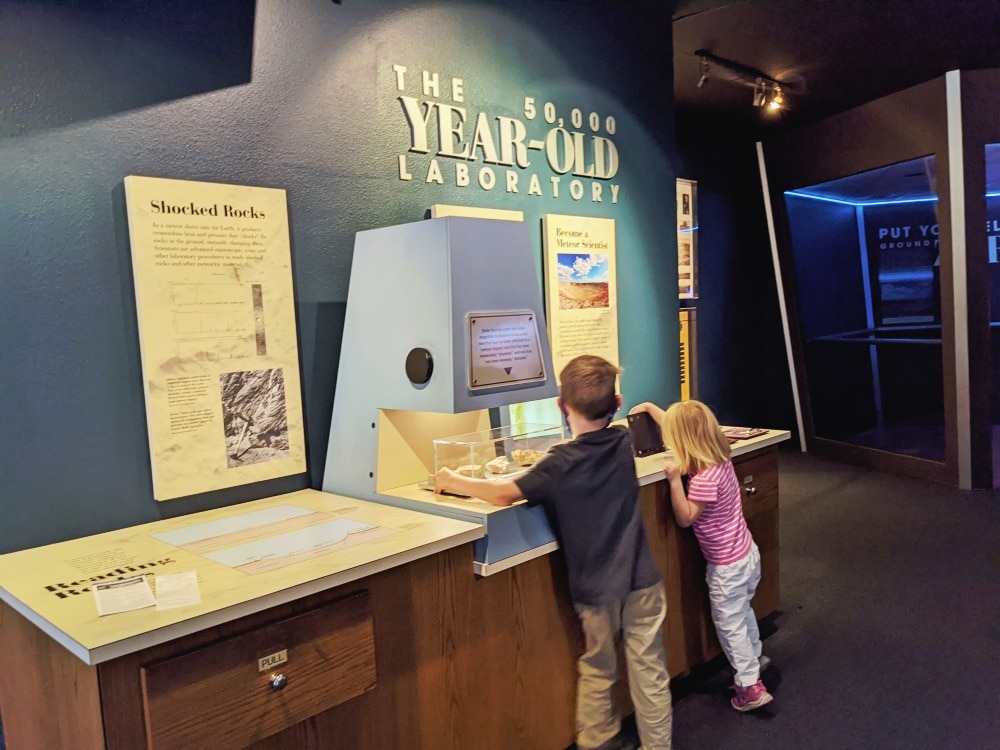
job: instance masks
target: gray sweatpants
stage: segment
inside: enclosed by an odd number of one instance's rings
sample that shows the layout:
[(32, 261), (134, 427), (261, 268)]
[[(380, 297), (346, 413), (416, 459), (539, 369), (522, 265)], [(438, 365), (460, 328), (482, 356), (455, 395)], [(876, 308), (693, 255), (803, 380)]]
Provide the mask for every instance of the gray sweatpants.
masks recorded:
[(644, 750), (671, 750), (672, 708), (663, 642), (663, 627), (666, 611), (663, 584), (659, 583), (653, 587), (631, 592), (624, 601), (600, 607), (575, 604), (585, 638), (585, 651), (578, 661), (576, 722), (577, 746), (580, 750), (599, 749), (620, 731), (621, 718), (614, 709), (612, 690), (618, 676), (616, 641), (620, 635), (623, 640), (630, 693)]

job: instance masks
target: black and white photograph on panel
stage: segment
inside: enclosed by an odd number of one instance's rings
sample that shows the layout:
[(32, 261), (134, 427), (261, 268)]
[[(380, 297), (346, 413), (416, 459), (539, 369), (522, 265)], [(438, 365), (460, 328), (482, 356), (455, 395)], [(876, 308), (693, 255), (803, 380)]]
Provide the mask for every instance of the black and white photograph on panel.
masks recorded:
[(231, 372), (220, 374), (220, 384), (228, 468), (233, 468), (287, 458), (289, 454), (289, 437), (283, 369), (274, 369)]

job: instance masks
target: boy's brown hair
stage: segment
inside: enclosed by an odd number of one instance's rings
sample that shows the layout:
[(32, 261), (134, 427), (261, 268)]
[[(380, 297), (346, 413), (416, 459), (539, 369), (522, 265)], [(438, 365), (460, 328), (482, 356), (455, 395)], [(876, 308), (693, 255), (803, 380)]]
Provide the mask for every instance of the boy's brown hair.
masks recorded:
[(729, 460), (731, 455), (730, 445), (712, 411), (703, 403), (693, 399), (672, 404), (664, 413), (661, 428), (665, 442), (672, 452), (683, 473), (692, 473)]
[(618, 408), (616, 380), (622, 370), (601, 357), (594, 355), (579, 355), (570, 361), (560, 373), (560, 395), (564, 403), (589, 420), (595, 420), (613, 415)]

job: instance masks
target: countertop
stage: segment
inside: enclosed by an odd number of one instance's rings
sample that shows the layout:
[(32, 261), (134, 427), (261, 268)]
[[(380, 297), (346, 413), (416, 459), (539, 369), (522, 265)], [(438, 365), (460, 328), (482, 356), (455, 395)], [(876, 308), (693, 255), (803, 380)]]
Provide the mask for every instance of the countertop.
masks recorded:
[[(410, 484), (384, 491), (379, 494), (407, 501), (414, 505), (426, 507), (429, 513), (441, 512), (468, 517), (472, 519), (483, 518), (491, 514), (504, 511), (509, 506), (494, 506), (481, 500), (444, 494), (438, 494), (423, 488), (418, 484)], [(791, 439), (789, 431), (768, 429), (764, 434), (751, 438), (738, 440), (731, 444), (732, 458)], [(662, 466), (673, 455), (668, 451), (635, 459), (637, 476), (641, 486), (665, 479)], [(626, 426), (626, 421), (620, 420), (612, 424)], [(514, 504), (515, 506), (526, 502), (522, 500)]]
[[(414, 485), (390, 490), (391, 495), (416, 501), (428, 511), (424, 512), (309, 489), (7, 554), (0, 556), (0, 598), (87, 664), (97, 664), (295, 600), (482, 538), (487, 515), (506, 510), (477, 500), (439, 495)], [(157, 575), (191, 572), (197, 575), (200, 603), (160, 611), (154, 606), (99, 617), (90, 584), (146, 573), (154, 590)], [(768, 430), (762, 436), (736, 441), (732, 446), (733, 458), (790, 439), (789, 431)], [(635, 459), (640, 486), (665, 479), (662, 467), (670, 451)], [(446, 509), (459, 512), (466, 520), (439, 514)]]
[[(731, 444), (731, 458), (736, 458), (747, 453), (771, 446), (790, 439), (790, 432), (783, 430), (772, 430), (768, 429), (763, 435), (739, 440)], [(671, 451), (667, 451), (640, 458), (635, 458), (640, 487), (666, 478), (663, 469), (664, 462), (672, 457)]]

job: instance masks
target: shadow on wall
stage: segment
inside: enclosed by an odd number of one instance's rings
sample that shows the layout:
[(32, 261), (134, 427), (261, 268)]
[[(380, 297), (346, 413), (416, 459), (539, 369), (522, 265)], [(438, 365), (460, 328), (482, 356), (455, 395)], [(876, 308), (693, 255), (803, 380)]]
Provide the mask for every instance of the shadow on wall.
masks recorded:
[[(255, 0), (214, 0), (210, 4), (197, 0), (142, 0), (124, 5), (116, 0), (37, 0), (29, 3), (0, 0), (0, 139), (86, 121), (184, 97), (247, 83), (251, 80), (255, 7)], [(88, 96), (70, 96), (69, 91), (88, 91)], [(92, 40), (106, 36), (108, 44), (92, 44)]]
[[(298, 314), (301, 341), (310, 340), (312, 356), (310, 361), (304, 360), (301, 364), (303, 372), (303, 392), (306, 408), (307, 452), (310, 487), (321, 490), (325, 465), (340, 356), (340, 351), (346, 312), (346, 302), (323, 302), (313, 305), (299, 305)], [(355, 366), (364, 367), (364, 363), (358, 362)]]

